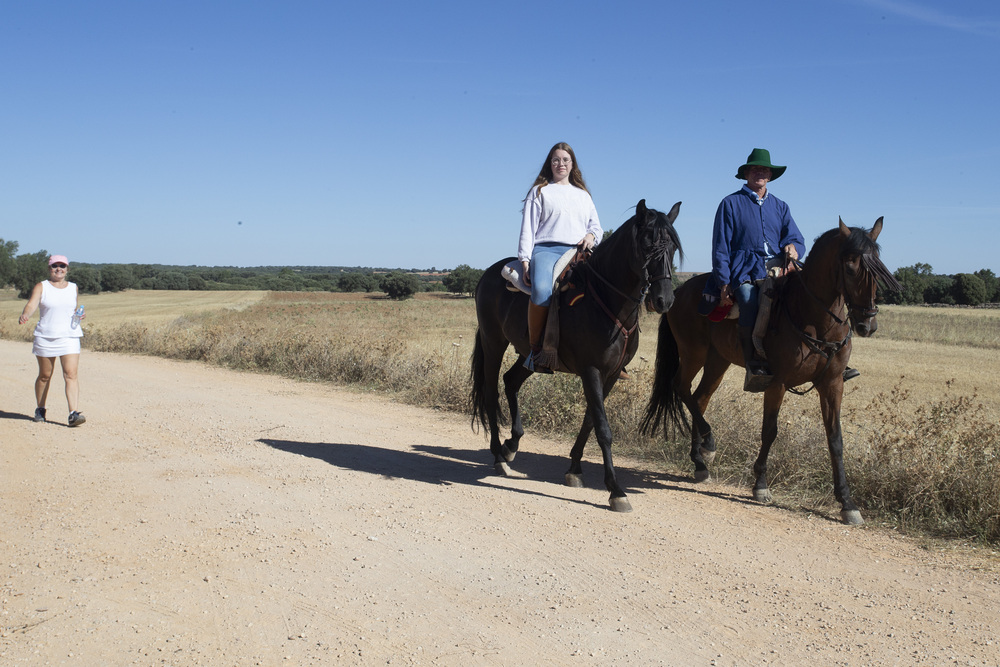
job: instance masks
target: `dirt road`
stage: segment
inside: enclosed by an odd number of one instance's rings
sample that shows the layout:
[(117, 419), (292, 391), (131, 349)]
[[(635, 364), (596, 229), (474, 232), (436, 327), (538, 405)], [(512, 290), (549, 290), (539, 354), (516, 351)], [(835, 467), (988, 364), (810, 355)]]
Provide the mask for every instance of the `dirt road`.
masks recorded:
[(48, 406), (53, 423), (34, 424), (31, 386), (37, 369), (28, 344), (0, 341), (0, 582), (0, 665), (1000, 665), (1000, 580), (994, 560), (921, 549), (912, 541), (872, 527), (848, 529), (830, 515), (759, 506), (747, 500), (749, 492), (664, 474), (645, 464), (617, 461), (635, 511), (625, 515), (609, 512), (595, 448), (587, 451), (585, 489), (562, 486), (570, 444), (527, 437), (513, 466), (524, 478), (497, 478), (481, 435), (470, 432), (468, 418), (400, 405), (323, 386), (155, 359), (84, 352), (81, 364), (83, 427), (67, 428), (61, 379), (55, 378)]

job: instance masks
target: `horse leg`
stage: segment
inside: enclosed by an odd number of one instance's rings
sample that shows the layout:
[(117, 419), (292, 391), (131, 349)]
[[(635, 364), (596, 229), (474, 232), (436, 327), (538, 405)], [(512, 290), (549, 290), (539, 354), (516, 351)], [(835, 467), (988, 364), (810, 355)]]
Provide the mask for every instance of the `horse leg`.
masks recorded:
[(840, 417), (843, 386), (842, 381), (838, 377), (835, 383), (824, 387), (817, 387), (820, 393), (820, 403), (832, 466), (835, 497), (842, 504), (841, 515), (842, 521), (849, 525), (862, 525), (864, 521), (859, 510), (853, 500), (847, 481), (843, 458), (843, 441)]
[(487, 361), (482, 386), (483, 401), (485, 405), (485, 411), (490, 432), (490, 450), (495, 459), (494, 467), (499, 475), (508, 472), (500, 468), (502, 452), (499, 423), (499, 393), (498, 386), (501, 357), (487, 357)]
[[(612, 510), (618, 512), (631, 512), (632, 508), (623, 489), (618, 484), (613, 464), (611, 447), (612, 443), (612, 433), (608, 423), (604, 405), (604, 398), (614, 385), (616, 378), (611, 379), (607, 387), (602, 386), (600, 375), (597, 369), (593, 367), (587, 367), (580, 375), (588, 407), (587, 411), (592, 421), (593, 429), (602, 452), (605, 474), (604, 478), (605, 486), (610, 493), (609, 503)], [(582, 430), (578, 442), (584, 434)], [(582, 444), (580, 448), (582, 455)]]
[(513, 366), (503, 375), (505, 394), (507, 399), (511, 422), (511, 437), (501, 444), (498, 436), (496, 440), (496, 449), (491, 445), (491, 450), (495, 456), (495, 468), (498, 473), (506, 476), (510, 474), (510, 470), (507, 464), (513, 461), (518, 450), (520, 439), (524, 434), (518, 402), (518, 393), (520, 388), (532, 372), (523, 367), (524, 358), (520, 354)]
[[(717, 448), (710, 425), (703, 417), (711, 398), (720, 385), (723, 377), (730, 363), (713, 351), (707, 355), (701, 380), (693, 394), (689, 393), (683, 399), (692, 416), (690, 457), (695, 466), (695, 482), (702, 482), (710, 480), (710, 473), (707, 466), (714, 460)], [(698, 369), (694, 369), (686, 383), (688, 387)]]
[(590, 410), (586, 409), (582, 426), (570, 454), (571, 462), (570, 467), (565, 476), (565, 482), (567, 486), (578, 488), (583, 487), (582, 476), (582, 465), (581, 463), (585, 445), (593, 429), (593, 421)]
[(765, 391), (764, 398), (764, 410), (761, 433), (761, 447), (753, 468), (755, 479), (753, 490), (753, 497), (757, 502), (770, 503), (774, 500), (767, 483), (767, 459), (771, 447), (777, 435), (777, 424), (778, 416), (785, 392), (784, 386), (774, 385)]

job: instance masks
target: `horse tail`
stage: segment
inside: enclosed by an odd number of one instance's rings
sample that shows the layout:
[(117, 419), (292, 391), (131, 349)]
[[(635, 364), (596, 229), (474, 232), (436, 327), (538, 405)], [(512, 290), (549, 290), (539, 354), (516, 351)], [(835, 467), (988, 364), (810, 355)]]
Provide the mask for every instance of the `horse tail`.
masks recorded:
[(471, 423), (473, 431), (478, 431), (478, 426), (482, 425), (485, 430), (489, 430), (486, 401), (484, 390), (485, 378), (485, 353), (482, 341), (482, 334), (481, 329), (477, 328), (474, 347), (471, 359), (471, 368), (470, 375), (472, 387), (469, 399), (469, 408), (472, 414)]
[(662, 424), (665, 433), (668, 420), (685, 432), (690, 432), (690, 425), (683, 404), (680, 400), (674, 386), (674, 380), (680, 368), (680, 360), (678, 346), (665, 313), (661, 318), (658, 332), (657, 351), (652, 392), (640, 428), (642, 434), (655, 434)]

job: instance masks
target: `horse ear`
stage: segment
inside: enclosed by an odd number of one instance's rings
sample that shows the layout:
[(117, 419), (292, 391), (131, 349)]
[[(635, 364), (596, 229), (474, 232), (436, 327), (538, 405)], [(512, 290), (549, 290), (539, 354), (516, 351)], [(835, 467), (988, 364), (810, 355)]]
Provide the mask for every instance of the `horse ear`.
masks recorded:
[(673, 206), (667, 215), (668, 222), (672, 225), (679, 213), (680, 208), (682, 202), (676, 202)]
[(644, 218), (647, 210), (645, 199), (641, 199), (636, 206), (636, 212), (637, 216)]
[(848, 238), (851, 236), (851, 231), (849, 227), (843, 222), (842, 218), (838, 217), (839, 223), (840, 232), (843, 237)]
[(875, 241), (879, 235), (882, 229), (883, 221), (883, 217), (880, 216), (876, 221), (874, 226), (871, 231), (868, 235), (871, 240)]

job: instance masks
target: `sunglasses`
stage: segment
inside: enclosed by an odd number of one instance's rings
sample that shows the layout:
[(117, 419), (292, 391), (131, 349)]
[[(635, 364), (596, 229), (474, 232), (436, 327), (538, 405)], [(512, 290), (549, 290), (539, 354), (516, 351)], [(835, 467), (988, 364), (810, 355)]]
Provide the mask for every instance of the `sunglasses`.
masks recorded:
[(50, 268), (67, 268), (67, 264), (57, 263), (55, 264), (50, 265)]

